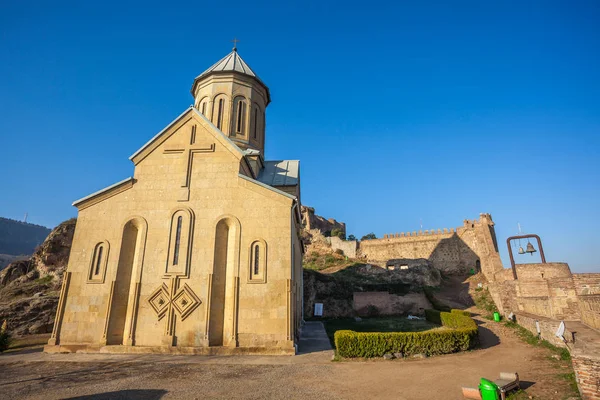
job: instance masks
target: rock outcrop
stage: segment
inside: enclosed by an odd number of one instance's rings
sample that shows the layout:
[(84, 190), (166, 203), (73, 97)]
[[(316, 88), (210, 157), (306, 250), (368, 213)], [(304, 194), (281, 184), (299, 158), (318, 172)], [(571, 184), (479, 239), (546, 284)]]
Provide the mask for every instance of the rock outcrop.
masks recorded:
[(30, 334), (46, 333), (52, 331), (63, 273), (66, 269), (76, 222), (76, 218), (64, 222), (54, 229), (29, 259), (16, 261), (12, 263), (0, 272), (0, 321), (7, 320), (9, 329), (15, 337)]

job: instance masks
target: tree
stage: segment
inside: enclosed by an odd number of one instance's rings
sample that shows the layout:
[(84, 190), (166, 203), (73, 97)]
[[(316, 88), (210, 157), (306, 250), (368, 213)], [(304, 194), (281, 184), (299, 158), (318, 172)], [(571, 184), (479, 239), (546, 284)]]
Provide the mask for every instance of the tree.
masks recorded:
[(360, 239), (362, 240), (366, 240), (377, 239), (376, 235), (374, 233), (370, 233), (366, 235), (365, 235)]
[(0, 328), (0, 353), (8, 349), (9, 346), (11, 342), (11, 338), (7, 328), (7, 321), (5, 320)]
[(355, 236), (352, 234), (350, 234), (347, 238), (347, 240), (351, 241), (356, 240), (357, 240)]
[(343, 240), (345, 240), (346, 236), (344, 231), (343, 230), (338, 228), (334, 228), (331, 232), (331, 236), (336, 236)]

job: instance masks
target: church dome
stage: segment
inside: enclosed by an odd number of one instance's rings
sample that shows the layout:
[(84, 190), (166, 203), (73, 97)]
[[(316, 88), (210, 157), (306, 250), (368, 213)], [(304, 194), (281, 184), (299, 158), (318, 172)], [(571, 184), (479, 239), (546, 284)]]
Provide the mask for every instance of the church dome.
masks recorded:
[(192, 95), (194, 95), (194, 90), (198, 81), (212, 74), (236, 72), (253, 78), (265, 88), (270, 101), (270, 95), (268, 87), (264, 83), (245, 61), (241, 57), (238, 53), (236, 47), (234, 47), (231, 52), (195, 78), (191, 91)]
[(271, 100), (268, 88), (251, 68), (240, 56), (234, 46), (232, 51), (195, 78), (190, 92), (194, 98), (194, 107), (203, 115), (218, 129), (226, 135), (242, 149), (253, 149), (264, 153), (266, 119), (265, 115), (266, 109)]

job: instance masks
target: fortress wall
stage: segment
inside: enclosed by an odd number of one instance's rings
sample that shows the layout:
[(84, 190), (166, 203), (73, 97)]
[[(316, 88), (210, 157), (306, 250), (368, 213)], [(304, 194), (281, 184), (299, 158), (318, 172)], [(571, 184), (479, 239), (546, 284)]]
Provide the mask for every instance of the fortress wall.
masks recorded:
[(369, 261), (375, 263), (384, 263), (391, 259), (401, 258), (412, 259), (423, 258), (428, 260), (435, 268), (448, 273), (465, 273), (479, 266), (488, 279), (492, 280), (495, 273), (502, 270), (502, 266), (498, 252), (495, 234), (490, 214), (481, 214), (479, 220), (465, 220), (462, 227), (449, 229), (443, 229), (385, 234), (382, 239), (364, 240), (359, 243), (360, 254)]
[(576, 290), (578, 295), (591, 295), (600, 294), (600, 273), (578, 273), (572, 275)]
[(552, 279), (553, 278), (571, 278), (572, 276), (569, 266), (566, 263), (552, 262), (543, 264), (542, 263), (516, 264), (515, 266), (517, 273), (517, 278), (521, 280)]

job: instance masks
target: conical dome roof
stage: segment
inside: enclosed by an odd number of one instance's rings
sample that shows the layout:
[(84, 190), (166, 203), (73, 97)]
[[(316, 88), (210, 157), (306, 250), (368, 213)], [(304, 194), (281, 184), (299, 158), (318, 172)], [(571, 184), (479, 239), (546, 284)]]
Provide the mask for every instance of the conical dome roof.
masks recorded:
[(195, 79), (197, 79), (206, 75), (212, 72), (238, 72), (258, 79), (258, 77), (252, 69), (248, 65), (239, 55), (237, 52), (237, 49), (234, 48), (231, 52), (216, 63), (201, 74)]

